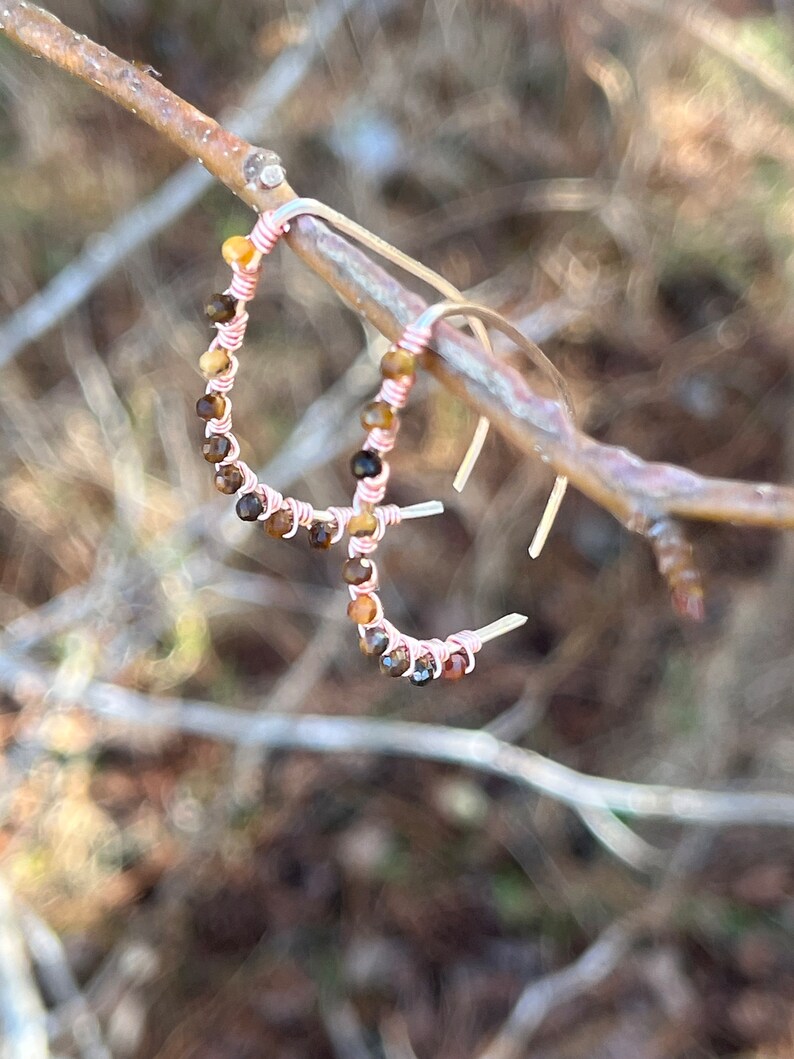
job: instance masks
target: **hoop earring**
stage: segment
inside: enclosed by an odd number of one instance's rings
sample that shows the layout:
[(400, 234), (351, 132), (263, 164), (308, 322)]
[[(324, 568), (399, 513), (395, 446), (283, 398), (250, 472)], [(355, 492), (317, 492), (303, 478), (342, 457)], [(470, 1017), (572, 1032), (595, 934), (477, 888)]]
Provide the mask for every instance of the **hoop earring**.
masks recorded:
[[(449, 302), (469, 304), (464, 294), (443, 277), (338, 211), (317, 200), (309, 198), (296, 198), (273, 211), (267, 211), (259, 215), (256, 225), (248, 238), (256, 250), (263, 255), (269, 254), (289, 228), (290, 221), (302, 215), (314, 216), (324, 220), (345, 234), (432, 287)], [(487, 417), (480, 416), (475, 433), (453, 481), (453, 487), (460, 492), (465, 486), (480, 454), (490, 427)], [(539, 555), (558, 510), (565, 490), (557, 481), (551, 494), (529, 549), (530, 555), (534, 558)], [(555, 386), (566, 386), (559, 372), (536, 345), (528, 340), (525, 349), (538, 367), (549, 376)], [(495, 356), (487, 330), (478, 314), (463, 312), (475, 336), (489, 355)]]
[[(384, 458), (393, 449), (399, 424), (399, 413), (405, 406), (416, 379), (416, 359), (428, 350), (435, 325), (443, 318), (458, 315), (474, 316), (496, 327), (536, 362), (544, 354), (496, 311), (473, 303), (442, 302), (427, 309), (405, 330), (400, 340), (385, 354), (381, 362), (382, 385), (374, 401), (367, 406), (361, 420), (368, 432), (364, 447), (351, 458), (351, 471), (358, 481), (351, 506), (360, 514), (356, 523), (349, 523), (348, 559), (342, 570), (351, 598), (347, 614), (358, 626), (362, 653), (379, 658), (380, 671), (391, 676), (406, 676), (414, 686), (423, 686), (442, 676), (455, 681), (474, 670), (475, 656), (485, 642), (525, 624), (527, 617), (513, 613), (481, 629), (461, 631), (445, 638), (418, 639), (403, 633), (386, 619), (379, 593), (379, 575), (373, 556), (387, 526), (377, 513), (385, 495), (391, 469)], [(562, 377), (550, 364), (560, 396), (573, 417), (573, 401)], [(566, 490), (568, 480), (559, 476), (551, 500), (558, 496), (552, 519)], [(545, 518), (535, 537), (543, 530)]]

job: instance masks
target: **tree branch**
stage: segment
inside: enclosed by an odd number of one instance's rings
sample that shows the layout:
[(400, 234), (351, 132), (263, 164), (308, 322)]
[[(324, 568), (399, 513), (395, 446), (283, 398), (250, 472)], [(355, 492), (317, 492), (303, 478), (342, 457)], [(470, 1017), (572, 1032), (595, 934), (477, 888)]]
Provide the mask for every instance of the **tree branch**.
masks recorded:
[(370, 753), (411, 757), (461, 766), (506, 779), (572, 807), (575, 811), (588, 807), (648, 819), (666, 820), (681, 824), (794, 826), (794, 795), (774, 792), (722, 792), (635, 783), (586, 775), (534, 752), (502, 741), (486, 732), (419, 723), (342, 716), (280, 715), (260, 711), (254, 713), (204, 702), (153, 697), (109, 683), (87, 680), (84, 687), (62, 686), (54, 672), (37, 666), (0, 644), (0, 689), (24, 700), (78, 705), (105, 720), (198, 735), (241, 747), (300, 750), (330, 754)]
[[(524, 452), (540, 458), (631, 530), (648, 537), (680, 611), (697, 617), (701, 610), (701, 591), (689, 548), (674, 519), (683, 518), (782, 528), (794, 528), (794, 488), (710, 478), (667, 464), (646, 462), (622, 448), (602, 444), (580, 432), (560, 404), (538, 396), (516, 370), (489, 357), (481, 347), (449, 325), (439, 325), (435, 353), (427, 358), (427, 366), (447, 387), (488, 418)], [(272, 209), (296, 196), (286, 180), (267, 187), (260, 178), (264, 168), (268, 183), (273, 183), (275, 156), (248, 143), (196, 109), (136, 67), (70, 29), (46, 11), (22, 0), (6, 0), (0, 17), (3, 33), (22, 47), (87, 82), (156, 129), (256, 210)], [(310, 217), (297, 220), (286, 240), (295, 252), (357, 311), (390, 339), (398, 338), (405, 324), (419, 313), (426, 303), (339, 235)]]

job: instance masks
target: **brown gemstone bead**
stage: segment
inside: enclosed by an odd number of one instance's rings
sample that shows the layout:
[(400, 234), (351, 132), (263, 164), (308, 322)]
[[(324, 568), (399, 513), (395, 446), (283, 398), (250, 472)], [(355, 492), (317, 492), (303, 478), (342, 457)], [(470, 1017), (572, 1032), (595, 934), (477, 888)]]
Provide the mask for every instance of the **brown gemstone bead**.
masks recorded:
[(365, 625), (374, 620), (377, 614), (378, 609), (376, 600), (371, 596), (367, 595), (363, 595), (349, 602), (347, 609), (347, 613), (351, 620), (360, 625)]
[(206, 439), (202, 446), (202, 453), (205, 459), (211, 463), (220, 463), (227, 457), (231, 449), (231, 442), (228, 436), (221, 435), (213, 435)]
[(230, 361), (228, 351), (218, 346), (217, 348), (204, 352), (199, 359), (199, 369), (206, 378), (213, 378), (226, 372), (230, 366)]
[(221, 395), (217, 393), (206, 393), (200, 397), (196, 403), (196, 412), (198, 417), (206, 421), (213, 419), (219, 419), (223, 417), (227, 407), (225, 398)]
[(410, 662), (407, 650), (402, 647), (398, 647), (388, 653), (381, 656), (379, 660), (379, 667), (382, 673), (389, 676), (398, 677), (403, 675), (409, 668)]
[(434, 671), (431, 663), (428, 658), (421, 658), (416, 661), (414, 670), (408, 679), (410, 683), (414, 686), (420, 687), (425, 686), (433, 680), (433, 675)]
[(452, 654), (444, 665), (442, 674), (442, 678), (451, 681), (458, 681), (464, 677), (467, 664), (466, 658), (460, 654)]
[(393, 408), (385, 402), (379, 401), (373, 401), (366, 406), (363, 410), (360, 417), (360, 421), (363, 428), (368, 431), (375, 429), (387, 430), (392, 427), (396, 418), (396, 414)]
[(355, 453), (351, 459), (350, 464), (352, 474), (358, 480), (378, 477), (383, 471), (383, 463), (382, 458), (378, 452), (370, 450), (362, 449)]
[(335, 524), (322, 521), (319, 521), (312, 524), (308, 532), (310, 546), (315, 549), (320, 550), (325, 550), (329, 549), (332, 543), (332, 539), (337, 528)]
[(232, 236), (223, 243), (221, 250), (222, 256), (228, 265), (236, 264), (242, 267), (249, 265), (255, 253), (255, 248), (248, 238), (241, 236)]
[(226, 323), (232, 320), (236, 314), (236, 302), (233, 296), (229, 294), (215, 293), (211, 297), (205, 306), (205, 312), (209, 319), (214, 323)]
[(349, 585), (358, 586), (365, 583), (370, 580), (373, 572), (373, 563), (368, 559), (360, 557), (346, 560), (343, 565), (342, 572), (343, 580)]
[(215, 487), (218, 491), (227, 495), (231, 495), (237, 492), (241, 488), (244, 479), (241, 470), (234, 464), (229, 464), (219, 469), (214, 480)]
[(270, 516), (264, 523), (265, 529), (269, 536), (276, 538), (283, 538), (293, 528), (293, 517), (291, 511), (287, 509), (279, 509)]
[(383, 357), (380, 364), (380, 371), (384, 378), (393, 379), (414, 374), (415, 368), (415, 358), (413, 354), (396, 346), (390, 348)]
[(389, 636), (384, 630), (376, 628), (369, 628), (364, 631), (364, 634), (359, 641), (359, 647), (361, 651), (365, 656), (374, 657), (382, 655), (388, 646)]
[(241, 520), (251, 522), (256, 521), (263, 512), (263, 505), (261, 500), (254, 492), (247, 492), (240, 496), (236, 505), (236, 513)]
[(348, 531), (352, 536), (359, 537), (369, 536), (373, 534), (377, 527), (377, 520), (374, 514), (369, 511), (364, 511), (352, 516), (348, 524)]

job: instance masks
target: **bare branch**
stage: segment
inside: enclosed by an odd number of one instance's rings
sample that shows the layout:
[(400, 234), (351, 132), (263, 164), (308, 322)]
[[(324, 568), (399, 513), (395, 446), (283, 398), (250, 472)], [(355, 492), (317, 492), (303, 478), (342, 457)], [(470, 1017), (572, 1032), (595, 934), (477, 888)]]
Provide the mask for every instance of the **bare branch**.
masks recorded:
[(794, 826), (794, 794), (767, 792), (720, 792), (627, 782), (585, 775), (534, 752), (505, 743), (484, 731), (470, 731), (434, 725), (353, 717), (289, 716), (222, 708), (209, 703), (151, 697), (108, 683), (92, 682), (79, 690), (60, 688), (52, 672), (37, 667), (7, 650), (0, 654), (0, 686), (13, 696), (76, 704), (107, 720), (195, 734), (242, 747), (280, 748), (325, 753), (371, 753), (412, 757), (456, 765), (499, 776), (571, 806), (575, 810), (588, 807), (641, 818), (714, 826), (742, 824)]

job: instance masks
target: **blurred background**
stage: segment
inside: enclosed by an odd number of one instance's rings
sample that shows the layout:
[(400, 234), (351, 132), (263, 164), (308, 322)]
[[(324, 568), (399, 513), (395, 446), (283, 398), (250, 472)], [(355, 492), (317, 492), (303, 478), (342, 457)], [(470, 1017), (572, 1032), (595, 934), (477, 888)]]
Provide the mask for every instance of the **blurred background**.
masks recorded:
[[(794, 1057), (794, 846), (790, 832), (753, 826), (710, 831), (580, 816), (504, 781), (408, 758), (251, 751), (189, 734), (104, 719), (80, 701), (98, 681), (157, 698), (200, 700), (257, 713), (355, 715), (481, 728), (589, 773), (644, 782), (794, 790), (792, 537), (764, 530), (690, 526), (707, 591), (706, 623), (688, 627), (675, 616), (648, 547), (581, 496), (571, 493), (539, 562), (525, 553), (552, 479), (547, 467), (518, 457), (494, 432), (465, 493), (450, 488), (476, 417), (431, 381), (421, 380), (394, 454), (393, 500), (444, 499), (447, 514), (393, 531), (383, 549), (385, 607), (409, 631), (441, 635), (518, 609), (529, 624), (485, 650), (471, 679), (420, 690), (381, 678), (355, 646), (339, 584), (340, 554), (275, 540), (237, 521), (200, 454), (198, 357), (208, 341), (204, 299), (228, 281), (219, 243), (251, 227), (251, 214), (224, 188), (210, 186), (185, 213), (161, 193), (151, 235), (103, 276), (119, 240), (101, 235), (121, 219), (140, 232), (142, 204), (185, 160), (146, 127), (89, 89), (0, 41), (0, 302), (8, 323), (79, 254), (101, 281), (83, 295), (72, 273), (23, 319), (25, 335), (48, 313), (52, 327), (28, 343), (1, 329), (4, 482), (0, 507), (0, 736), (3, 744), (0, 931), (10, 995), (27, 979), (33, 1004), (45, 1005), (52, 1055), (96, 1059), (454, 1059), (481, 1055), (527, 984), (572, 962), (611, 922), (658, 907), (653, 933), (601, 984), (560, 1007), (516, 1054), (545, 1057)], [(598, 439), (708, 474), (782, 483), (792, 481), (791, 351), (794, 268), (794, 7), (786, 0), (726, 0), (718, 6), (650, 0), (351, 0), (337, 30), (316, 38), (336, 7), (269, 0), (65, 0), (48, 6), (71, 27), (160, 73), (163, 83), (208, 113), (239, 115), (249, 94), (283, 68), (295, 77), (252, 139), (279, 152), (294, 188), (337, 207), (504, 313), (536, 339), (570, 381), (585, 428)], [(234, 411), (244, 456), (273, 484), (321, 505), (349, 496), (348, 458), (360, 435), (357, 411), (377, 385), (375, 337), (286, 250), (271, 260), (254, 307)]]

